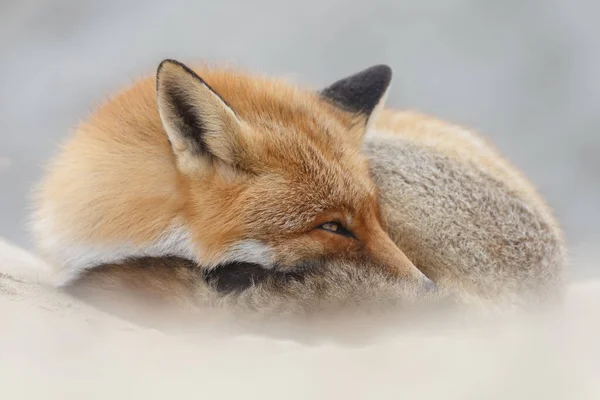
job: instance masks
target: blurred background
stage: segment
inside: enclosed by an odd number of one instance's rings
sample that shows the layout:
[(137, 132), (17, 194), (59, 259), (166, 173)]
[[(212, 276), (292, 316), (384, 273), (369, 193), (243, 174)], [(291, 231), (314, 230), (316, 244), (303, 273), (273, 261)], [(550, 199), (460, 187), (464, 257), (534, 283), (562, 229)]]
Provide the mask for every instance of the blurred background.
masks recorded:
[[(141, 76), (153, 73), (160, 60), (168, 57), (188, 61), (204, 59), (246, 67), (257, 72), (286, 76), (318, 88), (375, 63), (388, 63), (395, 73), (388, 104), (393, 107), (415, 109), (474, 128), (486, 136), (535, 183), (559, 216), (567, 235), (573, 258), (600, 254), (600, 105), (600, 26), (597, 22), (600, 3), (590, 0), (499, 1), (469, 0), (371, 0), (367, 1), (317, 0), (290, 1), (272, 0), (204, 1), (115, 0), (91, 1), (77, 0), (1, 0), (0, 9), (0, 235), (23, 246), (31, 246), (25, 227), (30, 186), (40, 178), (41, 167), (57, 149), (57, 143), (105, 97)], [(574, 262), (576, 279), (600, 275), (600, 271), (582, 266), (595, 264)]]

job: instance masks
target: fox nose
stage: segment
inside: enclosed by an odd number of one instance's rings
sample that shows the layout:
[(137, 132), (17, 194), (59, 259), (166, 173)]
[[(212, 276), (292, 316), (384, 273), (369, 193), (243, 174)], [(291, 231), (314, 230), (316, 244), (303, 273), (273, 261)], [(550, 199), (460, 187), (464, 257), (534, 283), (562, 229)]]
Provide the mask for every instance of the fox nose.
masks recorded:
[(437, 290), (437, 286), (433, 281), (426, 277), (424, 277), (422, 286), (424, 294), (432, 294), (436, 292)]

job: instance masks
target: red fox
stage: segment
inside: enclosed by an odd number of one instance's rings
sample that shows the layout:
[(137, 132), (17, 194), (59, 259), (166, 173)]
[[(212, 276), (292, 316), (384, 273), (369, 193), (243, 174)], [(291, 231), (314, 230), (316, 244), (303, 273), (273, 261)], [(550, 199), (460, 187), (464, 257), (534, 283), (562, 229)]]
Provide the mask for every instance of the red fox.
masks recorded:
[(529, 183), (478, 136), (459, 127), (416, 114), (382, 109), (393, 73), (387, 65), (377, 65), (340, 80), (319, 92), (280, 80), (206, 66), (192, 69), (177, 61), (164, 60), (153, 77), (144, 78), (100, 107), (66, 142), (36, 191), (33, 229), (41, 253), (57, 271), (57, 283), (81, 295), (114, 289), (149, 299), (206, 306), (230, 306), (278, 312), (307, 311), (334, 305), (401, 303), (444, 292), (456, 292), (463, 298), (498, 299), (544, 298), (559, 290), (565, 261), (562, 233), (547, 206)]

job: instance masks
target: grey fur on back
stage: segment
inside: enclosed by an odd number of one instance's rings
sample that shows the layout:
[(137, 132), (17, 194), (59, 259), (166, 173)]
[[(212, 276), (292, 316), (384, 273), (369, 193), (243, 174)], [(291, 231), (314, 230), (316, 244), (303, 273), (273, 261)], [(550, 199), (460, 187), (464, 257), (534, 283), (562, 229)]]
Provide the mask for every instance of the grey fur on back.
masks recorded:
[(369, 157), (375, 181), (380, 189), (380, 203), (390, 236), (413, 263), (443, 290), (457, 293), (465, 299), (504, 301), (515, 303), (552, 298), (561, 293), (565, 262), (565, 251), (561, 236), (551, 216), (544, 210), (539, 209), (508, 182), (499, 180), (476, 165), (460, 161), (438, 152), (434, 148), (416, 144), (397, 135), (373, 135), (365, 141), (364, 150)]

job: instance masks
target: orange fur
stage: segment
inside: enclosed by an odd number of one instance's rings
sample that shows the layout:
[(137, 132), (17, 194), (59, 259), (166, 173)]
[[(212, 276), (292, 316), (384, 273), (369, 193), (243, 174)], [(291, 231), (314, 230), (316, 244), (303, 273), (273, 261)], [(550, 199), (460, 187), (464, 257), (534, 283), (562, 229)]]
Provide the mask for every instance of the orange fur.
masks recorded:
[[(383, 230), (378, 208), (376, 188), (371, 179), (366, 159), (360, 154), (360, 142), (366, 128), (367, 116), (342, 110), (310, 90), (297, 87), (281, 80), (252, 76), (238, 71), (200, 67), (194, 70), (235, 112), (228, 114), (202, 85), (182, 85), (177, 89), (185, 96), (208, 102), (202, 111), (213, 118), (208, 129), (219, 129), (228, 133), (209, 138), (212, 151), (219, 155), (208, 163), (191, 153), (188, 143), (168, 136), (158, 111), (155, 77), (146, 77), (107, 102), (79, 127), (52, 165), (38, 192), (37, 220), (52, 226), (49, 236), (59, 231), (67, 246), (128, 242), (135, 246), (143, 246), (159, 239), (176, 224), (188, 229), (196, 258), (203, 265), (216, 265), (233, 245), (247, 240), (258, 241), (272, 252), (272, 266), (289, 270), (307, 260), (325, 260), (335, 258), (373, 260), (387, 272), (410, 280), (427, 281)], [(316, 229), (321, 223), (336, 219), (355, 235), (355, 239)], [(186, 72), (174, 66), (166, 65), (166, 86), (185, 78)], [(46, 254), (52, 261), (53, 249), (46, 249)], [(168, 114), (172, 107), (167, 103), (165, 109)]]

